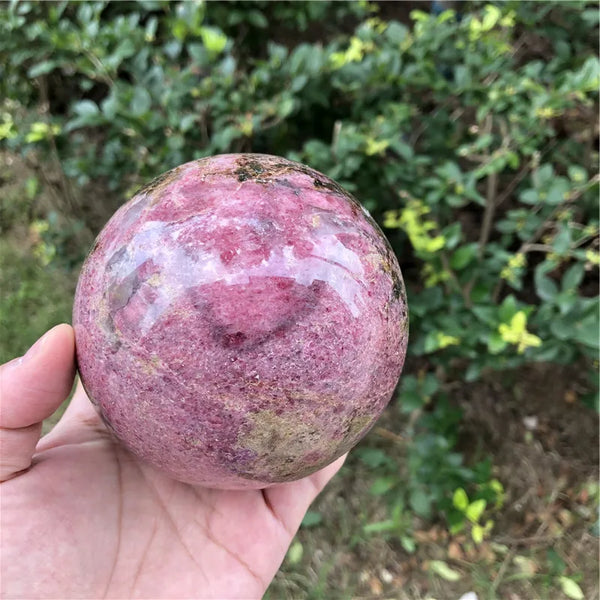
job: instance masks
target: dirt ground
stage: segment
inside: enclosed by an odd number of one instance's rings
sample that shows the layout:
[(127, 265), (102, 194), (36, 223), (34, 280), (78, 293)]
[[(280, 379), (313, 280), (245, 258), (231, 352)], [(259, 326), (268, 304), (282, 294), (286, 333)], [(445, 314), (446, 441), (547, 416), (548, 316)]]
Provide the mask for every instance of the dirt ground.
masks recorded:
[[(304, 549), (302, 562), (293, 565), (287, 560), (273, 585), (271, 598), (373, 598), (457, 600), (464, 594), (475, 591), (477, 599), (533, 600), (567, 598), (560, 586), (561, 573), (576, 579), (587, 600), (599, 599), (597, 518), (598, 498), (598, 414), (578, 401), (578, 391), (582, 390), (576, 369), (540, 364), (455, 389), (452, 400), (463, 410), (459, 445), (463, 454), (492, 455), (494, 473), (506, 490), (505, 506), (496, 513), (492, 535), (477, 547), (464, 535), (450, 536), (444, 523), (426, 523), (413, 518), (416, 553), (408, 554), (396, 540), (373, 536), (365, 542), (356, 527), (360, 516), (368, 514), (371, 521), (386, 518), (385, 511), (367, 492), (373, 477), (352, 455), (344, 469), (312, 507), (324, 517), (320, 528), (300, 530), (298, 538)], [(381, 430), (402, 432), (394, 406), (388, 409), (376, 429), (364, 440), (363, 445), (381, 447)], [(430, 573), (431, 561), (445, 561), (461, 578), (449, 582)]]

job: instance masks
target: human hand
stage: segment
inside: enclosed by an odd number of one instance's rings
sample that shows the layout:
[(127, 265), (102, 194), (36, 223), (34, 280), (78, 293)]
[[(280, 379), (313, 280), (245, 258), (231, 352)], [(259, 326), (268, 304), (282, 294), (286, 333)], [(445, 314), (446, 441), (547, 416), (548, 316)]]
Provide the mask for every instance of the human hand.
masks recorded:
[(58, 325), (37, 342), (25, 357), (0, 366), (0, 464), (2, 541), (1, 546), (2, 598), (28, 599), (170, 598), (179, 600), (197, 598), (260, 598), (278, 569), (309, 505), (343, 463), (343, 458), (307, 478), (262, 490), (228, 491), (205, 489), (174, 481), (141, 462), (119, 445), (107, 431), (80, 384), (64, 415), (51, 432), (40, 440), (42, 420), (50, 416), (67, 396), (75, 379), (74, 338), (71, 326)]

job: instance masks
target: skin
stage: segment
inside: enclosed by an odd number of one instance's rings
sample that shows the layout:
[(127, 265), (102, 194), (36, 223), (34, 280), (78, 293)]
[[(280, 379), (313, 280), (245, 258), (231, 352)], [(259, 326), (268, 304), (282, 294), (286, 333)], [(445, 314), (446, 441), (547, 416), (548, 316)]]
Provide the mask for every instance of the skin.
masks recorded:
[(141, 463), (114, 441), (99, 418), (80, 385), (62, 418), (49, 434), (40, 439), (42, 421), (51, 415), (68, 395), (75, 377), (73, 329), (68, 325), (59, 325), (42, 337), (25, 356), (0, 367), (1, 593), (3, 598), (91, 598), (176, 598), (260, 598), (276, 573), (309, 505), (343, 463), (344, 457), (307, 478), (262, 490), (242, 491), (211, 490), (178, 482)]

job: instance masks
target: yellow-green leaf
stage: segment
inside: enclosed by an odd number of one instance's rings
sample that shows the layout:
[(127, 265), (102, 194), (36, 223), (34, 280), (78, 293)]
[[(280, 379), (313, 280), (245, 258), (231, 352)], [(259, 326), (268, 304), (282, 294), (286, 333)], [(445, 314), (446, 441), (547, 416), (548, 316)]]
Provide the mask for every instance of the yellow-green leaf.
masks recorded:
[(202, 41), (206, 49), (213, 54), (218, 54), (223, 51), (227, 43), (227, 36), (218, 29), (211, 27), (202, 27), (201, 32)]
[(453, 497), (453, 506), (463, 513), (469, 505), (469, 500), (467, 495), (464, 489), (459, 488), (455, 490)]
[(536, 347), (540, 346), (542, 342), (540, 338), (530, 333), (526, 329), (526, 322), (527, 318), (524, 311), (518, 311), (512, 318), (509, 324), (505, 323), (500, 324), (498, 328), (501, 337), (505, 342), (517, 345), (517, 352), (522, 353), (529, 347)]
[(564, 576), (560, 576), (559, 581), (561, 588), (564, 594), (569, 598), (573, 600), (584, 600), (584, 595), (582, 590), (580, 586), (572, 579), (568, 577)]
[(389, 229), (396, 228), (400, 227), (400, 224), (398, 211), (394, 210), (384, 212), (384, 217), (383, 226)]
[(44, 139), (48, 139), (56, 135), (60, 132), (60, 127), (57, 125), (50, 125), (44, 122), (33, 122), (30, 129), (25, 139), (27, 143), (31, 143), (39, 141)]
[(295, 541), (291, 546), (287, 553), (287, 557), (288, 561), (292, 564), (296, 564), (300, 562), (302, 558), (303, 554), (303, 546), (300, 541)]
[(386, 150), (390, 143), (390, 140), (377, 140), (369, 137), (366, 141), (366, 145), (365, 154), (369, 156), (378, 155), (382, 154)]
[(484, 534), (484, 528), (481, 526), (476, 524), (472, 526), (471, 535), (473, 540), (476, 544), (480, 544), (483, 540)]
[(477, 523), (486, 507), (486, 501), (483, 499), (479, 499), (469, 504), (465, 511), (465, 514), (469, 521), (473, 523)]
[(437, 560), (430, 561), (429, 567), (430, 571), (434, 573), (442, 578), (447, 581), (457, 581), (461, 579), (461, 574), (457, 571), (450, 568), (445, 562)]

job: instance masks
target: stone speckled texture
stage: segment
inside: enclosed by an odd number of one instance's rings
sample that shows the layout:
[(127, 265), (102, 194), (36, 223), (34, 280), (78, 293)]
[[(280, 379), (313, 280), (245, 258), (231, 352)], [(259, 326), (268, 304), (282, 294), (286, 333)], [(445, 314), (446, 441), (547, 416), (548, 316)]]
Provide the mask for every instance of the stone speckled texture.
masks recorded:
[(80, 275), (73, 311), (79, 371), (86, 390), (110, 429), (135, 454), (180, 481), (228, 489), (259, 488), (309, 475), (349, 450), (369, 430), (390, 399), (402, 369), (407, 341), (407, 306), (400, 268), (389, 244), (367, 212), (336, 183), (316, 171), (278, 157), (254, 154), (217, 156), (187, 163), (157, 178), (117, 211), (98, 237)]

